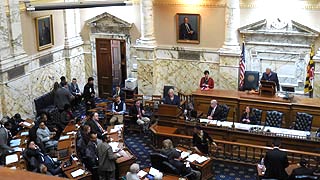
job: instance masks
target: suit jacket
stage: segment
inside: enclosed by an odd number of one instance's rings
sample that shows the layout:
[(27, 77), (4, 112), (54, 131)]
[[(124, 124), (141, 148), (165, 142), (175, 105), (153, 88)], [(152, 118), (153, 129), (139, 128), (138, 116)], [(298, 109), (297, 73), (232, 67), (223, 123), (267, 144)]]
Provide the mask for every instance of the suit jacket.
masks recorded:
[[(257, 120), (255, 115), (254, 115), (252, 112), (249, 116), (250, 123), (249, 124), (257, 125), (255, 124), (257, 124)], [(241, 123), (246, 123), (248, 122), (243, 122), (244, 119), (247, 119), (247, 114), (248, 113), (244, 112), (241, 117), (240, 122)]]
[(97, 133), (97, 136), (100, 140), (102, 137), (103, 132), (96, 123), (99, 123), (97, 122), (93, 122), (95, 121), (91, 119), (87, 121), (86, 124), (90, 126), (91, 130), (92, 131)]
[(10, 147), (6, 144), (8, 144), (8, 140), (9, 136), (8, 137), (8, 132), (5, 127), (4, 127), (0, 125), (0, 155), (1, 157), (2, 153), (4, 153), (10, 149)]
[[(129, 115), (133, 117), (133, 120), (137, 120), (138, 119), (137, 116), (139, 113), (138, 109), (136, 105), (135, 105), (131, 107), (129, 113)], [(140, 111), (143, 118), (144, 114), (142, 114), (142, 110), (144, 110), (144, 108), (142, 104), (140, 104)]]
[(278, 78), (277, 73), (273, 72), (270, 72), (269, 76), (265, 73), (263, 73), (261, 80), (264, 80), (271, 81), (275, 82), (277, 87), (277, 91), (281, 90), (280, 89), (279, 81)]
[(120, 96), (120, 99), (123, 100), (125, 99), (125, 94), (120, 88), (119, 93), (117, 90), (116, 92), (116, 88), (113, 92), (113, 97), (117, 96), (116, 95)]
[(191, 170), (191, 168), (187, 168), (185, 164), (182, 162), (178, 160), (175, 160), (180, 157), (181, 154), (174, 148), (170, 148), (172, 149), (164, 149), (160, 150), (160, 153), (166, 155), (168, 158), (168, 162), (173, 166), (179, 171), (178, 174), (180, 174), (184, 175), (190, 172)]
[(113, 153), (112, 148), (107, 142), (105, 142), (98, 144), (97, 149), (97, 150), (99, 162), (99, 171), (103, 171), (101, 172), (108, 171), (115, 171), (115, 161), (117, 158), (117, 156)]
[(302, 167), (299, 167), (295, 169), (294, 168), (289, 178), (287, 179), (290, 180), (294, 180), (295, 178), (295, 176), (300, 175), (313, 175), (313, 170), (306, 167), (300, 166)]
[(285, 168), (289, 166), (287, 155), (287, 153), (282, 151), (277, 148), (274, 148), (274, 149), (267, 152), (265, 157), (264, 161), (266, 168), (265, 177), (268, 178), (275, 178), (281, 180), (285, 180), (288, 176), (288, 175), (285, 170)]
[(77, 93), (80, 93), (80, 90), (78, 84), (76, 84), (70, 83), (69, 88), (69, 90), (72, 95), (76, 96)]
[[(210, 89), (213, 89), (214, 87), (214, 80), (210, 77), (209, 76), (207, 84)], [(202, 85), (205, 83), (205, 77), (202, 77), (200, 81), (200, 88), (206, 87)]]
[(95, 90), (94, 89), (93, 84), (90, 84), (88, 83), (84, 86), (83, 95), (85, 101), (88, 101), (94, 97), (90, 96), (93, 94), (95, 94)]
[[(193, 40), (194, 34), (189, 34), (187, 29), (185, 23), (183, 23), (180, 25), (179, 32), (179, 39), (184, 40)], [(189, 23), (188, 22), (188, 26), (190, 30), (190, 31), (194, 31)]]
[[(215, 110), (212, 118), (215, 120), (221, 120), (222, 118), (222, 111), (223, 111), (221, 107), (219, 106), (221, 105), (217, 105), (216, 109)], [(210, 116), (213, 109), (210, 105), (207, 115), (208, 116)]]
[(97, 142), (89, 141), (89, 142), (86, 148), (85, 155), (87, 158), (87, 162), (90, 167), (97, 166), (98, 164), (97, 147)]
[(172, 101), (171, 100), (169, 96), (166, 96), (165, 99), (164, 104), (175, 105), (180, 106), (180, 97), (176, 95), (174, 95), (174, 97)]
[(70, 91), (66, 89), (61, 87), (59, 88), (58, 88), (56, 92), (54, 94), (54, 104), (59, 108), (57, 109), (62, 110), (64, 109), (64, 105), (66, 104), (70, 104), (71, 96)]

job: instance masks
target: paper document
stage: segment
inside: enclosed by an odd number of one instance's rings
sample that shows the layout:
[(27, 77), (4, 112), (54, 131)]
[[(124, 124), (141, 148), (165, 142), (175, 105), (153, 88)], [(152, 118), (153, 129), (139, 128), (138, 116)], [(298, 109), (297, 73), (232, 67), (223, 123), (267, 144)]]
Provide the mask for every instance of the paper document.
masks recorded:
[(83, 175), (85, 171), (82, 169), (78, 169), (78, 170), (71, 172), (71, 175), (73, 178)]
[(149, 174), (155, 177), (156, 176), (161, 173), (160, 172), (160, 171), (152, 167), (151, 167), (149, 171)]
[(31, 123), (25, 121), (21, 124), (28, 127), (32, 125)]
[(65, 133), (68, 135), (74, 135), (78, 132), (72, 131), (70, 132)]
[(140, 177), (141, 178), (147, 175), (148, 173), (142, 170), (141, 170), (137, 173), (138, 177)]
[(62, 136), (59, 138), (59, 142), (60, 141), (64, 140), (69, 139), (69, 135), (64, 135), (66, 136)]
[(21, 132), (21, 136), (28, 136), (29, 134), (29, 132), (27, 131), (25, 132)]
[(119, 124), (121, 125), (116, 125), (115, 124), (114, 129), (118, 131), (123, 129), (123, 124)]
[(197, 154), (193, 154), (189, 156), (186, 160), (190, 162), (193, 162), (201, 156)]
[(115, 129), (112, 129), (111, 128), (110, 133), (115, 133), (119, 130)]
[(200, 118), (200, 123), (207, 123), (211, 120), (208, 119)]
[(14, 139), (10, 141), (10, 146), (12, 147), (19, 146), (21, 142), (21, 139)]
[(184, 150), (181, 154), (181, 158), (184, 159), (190, 155), (190, 152), (186, 152)]
[(15, 147), (13, 148), (14, 152), (22, 152), (23, 150), (24, 149), (19, 147)]
[(6, 165), (13, 163), (18, 162), (18, 155), (17, 154), (14, 154), (6, 156)]
[(202, 156), (197, 159), (196, 160), (197, 162), (201, 164), (202, 163), (208, 160), (208, 158), (204, 156)]
[(117, 142), (110, 142), (109, 144), (112, 148), (113, 152), (115, 152), (119, 151), (118, 145), (120, 144)]

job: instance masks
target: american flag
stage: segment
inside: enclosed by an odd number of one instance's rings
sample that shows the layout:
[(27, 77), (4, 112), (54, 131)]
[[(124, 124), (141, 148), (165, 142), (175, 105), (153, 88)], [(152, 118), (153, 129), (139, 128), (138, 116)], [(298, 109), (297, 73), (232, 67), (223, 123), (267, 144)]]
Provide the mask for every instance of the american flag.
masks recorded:
[(313, 59), (314, 53), (314, 45), (311, 45), (310, 58), (310, 59), (307, 66), (307, 71), (306, 78), (305, 82), (304, 93), (309, 93), (313, 91), (313, 81), (314, 77), (315, 63)]
[(244, 80), (245, 68), (245, 45), (243, 41), (242, 46), (242, 50), (240, 58), (240, 65), (239, 63), (240, 69), (240, 75), (239, 80), (240, 78), (239, 84), (239, 88), (242, 88), (244, 84)]

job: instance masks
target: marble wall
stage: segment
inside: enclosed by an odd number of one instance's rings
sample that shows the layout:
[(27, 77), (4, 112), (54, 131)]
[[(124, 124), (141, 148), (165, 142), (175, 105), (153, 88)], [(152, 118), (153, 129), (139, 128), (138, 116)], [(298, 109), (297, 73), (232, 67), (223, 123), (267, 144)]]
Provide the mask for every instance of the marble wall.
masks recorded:
[(137, 77), (138, 79), (139, 93), (146, 95), (160, 94), (162, 95), (164, 85), (170, 85), (175, 86), (175, 91), (189, 94), (193, 91), (199, 87), (200, 80), (203, 75), (204, 70), (210, 70), (210, 76), (214, 79), (215, 83), (215, 88), (219, 88), (224, 86), (224, 84), (219, 82), (220, 72), (218, 51), (214, 50), (207, 51), (203, 50), (192, 51), (193, 53), (200, 54), (199, 60), (195, 60), (179, 59), (179, 53), (185, 53), (179, 51), (161, 47), (153, 48), (146, 48), (136, 47), (136, 52), (135, 56), (137, 57), (138, 67)]

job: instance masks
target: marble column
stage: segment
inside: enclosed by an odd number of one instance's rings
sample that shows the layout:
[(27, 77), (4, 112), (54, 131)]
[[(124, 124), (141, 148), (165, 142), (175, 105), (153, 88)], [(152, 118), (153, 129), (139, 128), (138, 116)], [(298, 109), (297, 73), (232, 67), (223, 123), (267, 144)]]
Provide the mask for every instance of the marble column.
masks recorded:
[(226, 50), (227, 51), (240, 51), (240, 48), (238, 40), (238, 29), (240, 26), (240, 5), (239, 0), (226, 0), (225, 19), (225, 39), (224, 44), (222, 49)]
[(9, 35), (8, 22), (6, 14), (6, 6), (3, 5), (6, 4), (6, 0), (0, 0), (0, 4), (3, 4), (1, 5), (0, 6), (0, 68), (2, 69), (1, 65), (3, 60), (8, 58), (10, 55), (10, 39)]
[(10, 17), (9, 15), (10, 24), (11, 40), (12, 44), (12, 48), (11, 52), (14, 57), (25, 54), (25, 52), (23, 48), (23, 42), (22, 31), (21, 22), (19, 0), (10, 0), (8, 1), (9, 7), (9, 11)]
[(141, 21), (141, 37), (138, 41), (138, 44), (143, 45), (147, 45), (152, 46), (156, 45), (156, 40), (154, 34), (154, 19), (153, 4), (153, 0), (141, 0), (140, 3), (140, 7), (141, 13), (140, 11)]
[(320, 47), (316, 53), (316, 54), (313, 58), (313, 59), (315, 63), (314, 82), (313, 83), (314, 88), (313, 86), (313, 97), (316, 98), (320, 98)]

